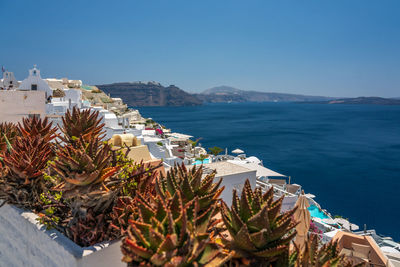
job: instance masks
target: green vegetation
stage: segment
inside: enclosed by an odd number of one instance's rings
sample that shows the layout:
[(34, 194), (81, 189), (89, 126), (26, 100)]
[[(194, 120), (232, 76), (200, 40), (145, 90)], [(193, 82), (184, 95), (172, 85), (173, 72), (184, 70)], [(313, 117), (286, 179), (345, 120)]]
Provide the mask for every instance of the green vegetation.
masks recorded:
[(110, 98), (106, 97), (102, 97), (100, 98), (103, 103), (114, 103), (114, 101)]
[(210, 153), (214, 155), (215, 156), (216, 156), (222, 152), (223, 150), (222, 148), (215, 146), (210, 148), (209, 149)]
[(202, 138), (199, 138), (194, 141), (189, 139), (188, 141), (192, 148), (195, 148), (196, 147), (198, 143)]

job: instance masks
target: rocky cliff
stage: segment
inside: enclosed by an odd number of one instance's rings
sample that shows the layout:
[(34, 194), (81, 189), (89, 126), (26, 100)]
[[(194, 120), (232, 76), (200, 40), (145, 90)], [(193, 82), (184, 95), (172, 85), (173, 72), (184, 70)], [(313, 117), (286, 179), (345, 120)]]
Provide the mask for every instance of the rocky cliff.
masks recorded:
[(125, 103), (132, 107), (147, 106), (188, 106), (201, 105), (202, 101), (195, 96), (188, 93), (173, 85), (166, 87), (163, 86), (159, 83), (153, 82), (126, 82), (122, 83), (115, 83), (111, 84), (97, 85), (98, 88), (109, 94), (113, 97), (119, 97), (123, 99)]

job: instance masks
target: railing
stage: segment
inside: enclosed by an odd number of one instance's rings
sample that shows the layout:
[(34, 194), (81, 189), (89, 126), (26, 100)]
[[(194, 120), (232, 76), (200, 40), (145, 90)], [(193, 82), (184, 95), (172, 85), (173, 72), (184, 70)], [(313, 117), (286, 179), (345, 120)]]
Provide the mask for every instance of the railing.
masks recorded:
[(295, 196), (297, 195), (288, 192), (280, 188), (278, 187), (280, 186), (270, 184), (259, 180), (257, 178), (256, 182), (256, 186), (261, 188), (264, 194), (269, 188), (274, 187), (274, 195), (279, 196)]

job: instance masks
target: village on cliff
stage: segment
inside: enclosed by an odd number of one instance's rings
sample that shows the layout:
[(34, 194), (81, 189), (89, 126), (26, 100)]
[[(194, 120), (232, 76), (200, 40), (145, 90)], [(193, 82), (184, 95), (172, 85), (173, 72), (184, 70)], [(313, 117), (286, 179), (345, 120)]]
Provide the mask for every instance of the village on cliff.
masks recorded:
[[(219, 197), (230, 207), (232, 204), (232, 191), (236, 189), (240, 196), (247, 179), (252, 188), (258, 188), (264, 193), (273, 188), (273, 200), (282, 199), (281, 212), (290, 211), (301, 202), (309, 219), (307, 230), (318, 234), (323, 245), (335, 239), (342, 253), (372, 266), (400, 266), (400, 245), (388, 237), (382, 236), (375, 232), (351, 223), (348, 219), (333, 216), (316, 202), (316, 195), (305, 193), (301, 185), (292, 182), (290, 177), (267, 168), (269, 164), (256, 157), (245, 154), (245, 148), (236, 148), (230, 152), (225, 148), (214, 147), (208, 150), (200, 145), (194, 136), (175, 132), (150, 118), (143, 118), (138, 110), (128, 107), (121, 98), (111, 97), (93, 85), (86, 85), (80, 80), (71, 80), (67, 78), (42, 78), (39, 70), (35, 65), (24, 80), (18, 81), (12, 72), (3, 70), (3, 77), (0, 81), (0, 123), (21, 123), (24, 118), (46, 118), (55, 125), (62, 125), (65, 114), (72, 110), (90, 110), (98, 113), (104, 126), (104, 134), (102, 138), (114, 147), (122, 149), (129, 160), (142, 163), (154, 168), (161, 174), (165, 176), (174, 166), (183, 165), (187, 168), (202, 168), (204, 176), (215, 172), (215, 179), (223, 178), (220, 186), (225, 188)], [(11, 220), (10, 216), (21, 216), (22, 212), (14, 214), (0, 211), (0, 233), (5, 239), (3, 221)], [(89, 265), (105, 266), (107, 260), (95, 259)], [(27, 215), (26, 219), (37, 225), (38, 221)], [(46, 255), (48, 261), (58, 261), (51, 255)], [(13, 252), (8, 251), (0, 254), (13, 256)], [(100, 249), (93, 246), (88, 254)]]

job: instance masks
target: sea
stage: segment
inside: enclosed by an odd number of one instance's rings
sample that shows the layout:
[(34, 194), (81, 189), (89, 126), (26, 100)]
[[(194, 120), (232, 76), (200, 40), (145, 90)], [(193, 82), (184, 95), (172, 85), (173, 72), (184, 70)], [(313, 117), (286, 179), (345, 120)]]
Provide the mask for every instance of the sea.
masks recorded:
[(189, 107), (139, 107), (142, 116), (151, 118), (173, 131), (193, 135), (194, 139), (201, 138), (199, 142), (205, 148), (216, 146), (228, 149), (229, 153), (236, 148), (243, 150), (247, 156), (255, 156), (263, 161), (264, 166), (291, 177), (292, 183), (301, 184), (306, 193), (314, 194), (318, 203), (333, 215), (339, 215), (360, 226), (361, 231), (365, 224), (368, 229), (374, 229), (380, 234), (391, 236), (396, 241), (400, 241), (400, 106), (360, 105), (338, 105), (291, 103), (232, 103), (228, 104), (211, 104)]

